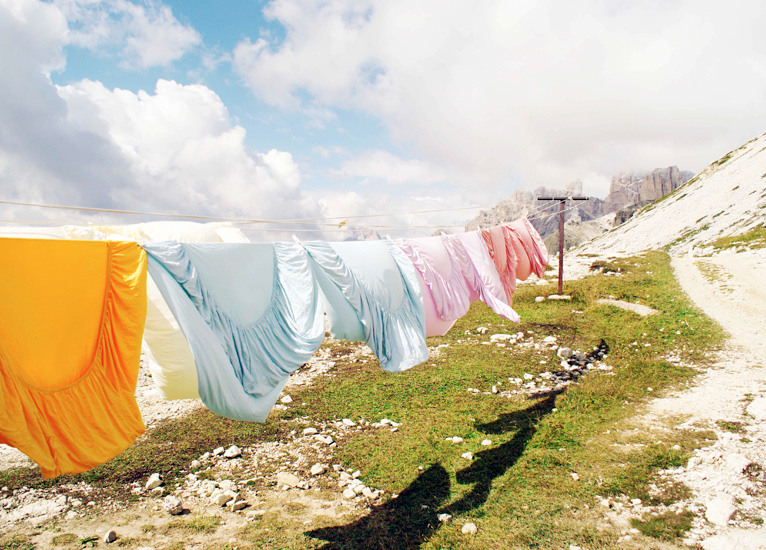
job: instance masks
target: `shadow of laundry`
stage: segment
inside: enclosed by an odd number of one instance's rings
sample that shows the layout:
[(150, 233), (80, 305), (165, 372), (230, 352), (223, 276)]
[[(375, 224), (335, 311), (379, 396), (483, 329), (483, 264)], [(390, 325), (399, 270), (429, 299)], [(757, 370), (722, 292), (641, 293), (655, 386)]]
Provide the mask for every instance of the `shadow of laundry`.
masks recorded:
[(528, 443), (535, 433), (537, 422), (553, 410), (556, 397), (560, 392), (552, 392), (525, 409), (511, 413), (502, 414), (493, 422), (476, 425), (479, 430), (488, 434), (499, 434), (513, 431), (517, 432), (510, 441), (476, 454), (474, 463), (456, 473), (457, 481), (462, 484), (474, 484), (472, 490), (461, 499), (446, 506), (442, 506), (450, 496), (450, 476), (441, 464), (434, 464), (415, 479), (397, 498), (374, 508), (367, 516), (346, 525), (319, 529), (307, 532), (308, 536), (328, 541), (320, 550), (406, 550), (417, 549), (431, 537), (440, 526), (437, 515), (441, 513), (461, 514), (482, 506), (488, 500), (493, 480), (507, 472), (521, 457)]
[(488, 434), (499, 434), (516, 430), (517, 432), (510, 441), (477, 453), (471, 465), (457, 472), (456, 478), (459, 484), (475, 484), (471, 491), (462, 498), (438, 511), (455, 515), (464, 513), (482, 506), (488, 499), (492, 486), (492, 482), (513, 467), (524, 452), (528, 443), (535, 434), (538, 421), (551, 412), (555, 405), (556, 396), (559, 392), (549, 394), (543, 399), (528, 408), (511, 413), (504, 413), (496, 420), (490, 423), (476, 425), (478, 430)]
[(380, 550), (400, 550), (416, 549), (429, 539), (439, 526), (436, 509), (450, 497), (450, 481), (448, 473), (441, 464), (434, 464), (418, 476), (398, 497), (382, 505), (374, 507), (368, 515), (347, 525), (319, 529), (307, 532), (308, 536), (328, 541), (320, 550), (357, 550), (361, 549)]

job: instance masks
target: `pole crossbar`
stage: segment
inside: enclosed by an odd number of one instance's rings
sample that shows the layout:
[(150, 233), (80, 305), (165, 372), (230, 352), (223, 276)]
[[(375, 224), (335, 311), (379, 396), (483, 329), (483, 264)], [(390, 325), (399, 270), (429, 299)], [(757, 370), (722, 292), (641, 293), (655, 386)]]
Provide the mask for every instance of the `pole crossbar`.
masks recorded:
[(558, 294), (559, 296), (563, 295), (563, 267), (564, 245), (564, 224), (565, 204), (567, 200), (577, 201), (588, 200), (590, 199), (587, 197), (557, 197), (537, 197), (537, 200), (550, 201), (559, 201), (560, 206), (559, 211), (559, 258), (558, 281)]

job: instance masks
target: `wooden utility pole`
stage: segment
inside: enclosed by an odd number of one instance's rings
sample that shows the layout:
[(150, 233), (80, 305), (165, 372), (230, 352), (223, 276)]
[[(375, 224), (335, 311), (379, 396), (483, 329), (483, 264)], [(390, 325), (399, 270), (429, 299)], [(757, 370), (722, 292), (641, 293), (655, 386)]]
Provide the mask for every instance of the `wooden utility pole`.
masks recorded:
[(564, 225), (565, 203), (567, 200), (580, 201), (590, 199), (587, 197), (538, 197), (537, 200), (552, 201), (559, 201), (560, 206), (559, 211), (559, 259), (558, 282), (558, 292), (559, 296), (563, 295), (563, 271), (564, 241)]

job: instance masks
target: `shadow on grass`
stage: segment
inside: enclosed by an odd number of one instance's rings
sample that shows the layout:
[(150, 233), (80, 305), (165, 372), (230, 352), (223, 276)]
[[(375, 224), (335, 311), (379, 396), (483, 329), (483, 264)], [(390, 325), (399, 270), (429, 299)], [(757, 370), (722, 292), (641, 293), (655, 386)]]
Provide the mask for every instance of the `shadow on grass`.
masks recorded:
[(474, 484), (473, 488), (466, 496), (451, 504), (444, 506), (451, 493), (449, 474), (441, 464), (434, 464), (421, 474), (396, 498), (383, 505), (374, 507), (368, 515), (347, 525), (319, 529), (307, 532), (308, 536), (329, 542), (319, 550), (349, 550), (353, 549), (388, 550), (406, 550), (417, 549), (431, 537), (441, 525), (438, 519), (438, 513), (462, 514), (482, 506), (488, 500), (494, 479), (501, 476), (518, 461), (535, 432), (537, 422), (553, 409), (557, 393), (549, 394), (527, 409), (502, 415), (494, 422), (476, 426), (485, 433), (494, 434), (517, 431), (516, 435), (510, 441), (491, 449), (477, 453), (475, 461), (468, 467), (456, 473), (457, 481), (462, 484)]

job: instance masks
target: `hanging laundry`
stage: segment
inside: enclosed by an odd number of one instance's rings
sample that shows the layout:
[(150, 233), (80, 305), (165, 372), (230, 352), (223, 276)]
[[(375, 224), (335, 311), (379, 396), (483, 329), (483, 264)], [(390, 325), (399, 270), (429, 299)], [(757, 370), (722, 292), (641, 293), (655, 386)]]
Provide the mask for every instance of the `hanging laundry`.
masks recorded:
[(127, 448), (145, 430), (134, 395), (140, 359), (141, 340), (146, 310), (146, 254), (135, 243), (70, 241), (3, 238), (0, 242), (0, 425), (0, 442), (17, 448), (38, 463), (44, 478), (83, 472), (109, 460)]
[(521, 318), (506, 301), (507, 297), (496, 269), (482, 238), (478, 232), (473, 231), (460, 234), (440, 236), (447, 250), (463, 276), (467, 288), (470, 301), (481, 300), (497, 314), (519, 324)]
[(143, 244), (149, 255), (149, 272), (174, 315), (191, 347), (196, 366), (199, 394), (204, 404), (215, 413), (235, 419), (263, 422), (268, 415), (286, 382), (289, 374), (309, 360), (324, 339), (324, 322), (318, 290), (306, 252), (300, 245), (283, 243), (187, 243), (164, 242)]
[(515, 229), (528, 256), (531, 264), (532, 270), (538, 277), (542, 277), (548, 264), (549, 258), (547, 249), (542, 238), (527, 217), (505, 224), (510, 228)]
[[(194, 398), (199, 399), (197, 372), (191, 348), (155, 283), (150, 277), (147, 286), (147, 315), (144, 333), (144, 354), (154, 383), (164, 398), (169, 400)], [(131, 240), (140, 243), (158, 241), (199, 242), (249, 242), (246, 236), (238, 229), (227, 223), (203, 223), (172, 221), (163, 221), (126, 225), (96, 226), (63, 226), (62, 231), (69, 239), (100, 240), (112, 239), (119, 240)]]
[(375, 353), (383, 369), (394, 372), (407, 369), (428, 359), (429, 355), (425, 340), (425, 315), (423, 297), (414, 267), (405, 254), (389, 241), (342, 242), (332, 243), (318, 241), (302, 243), (310, 256), (321, 291), (333, 337), (353, 341), (364, 341)]
[(424, 300), (426, 327), (426, 336), (443, 336), (451, 329), (455, 322), (467, 312), (470, 306), (469, 291), (464, 278), (454, 260), (445, 247), (440, 237), (429, 237), (413, 239), (397, 239), (393, 241), (407, 256), (413, 263)]
[(480, 233), (485, 242), (490, 255), (493, 260), (504, 289), (506, 295), (507, 303), (512, 303), (512, 297), (516, 287), (518, 259), (514, 246), (512, 234), (505, 226), (497, 226), (487, 229), (481, 229)]

